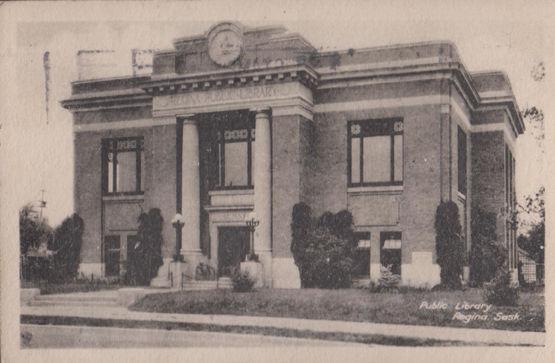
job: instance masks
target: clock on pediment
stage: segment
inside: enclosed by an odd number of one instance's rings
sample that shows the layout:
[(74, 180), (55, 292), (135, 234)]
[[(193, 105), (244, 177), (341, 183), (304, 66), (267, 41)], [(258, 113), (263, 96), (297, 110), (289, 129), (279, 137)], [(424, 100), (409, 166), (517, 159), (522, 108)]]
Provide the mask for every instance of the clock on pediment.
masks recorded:
[(243, 50), (244, 42), (242, 31), (240, 27), (233, 23), (220, 23), (210, 29), (207, 36), (208, 38), (208, 53), (212, 61), (221, 66), (228, 66), (234, 63), (240, 56)]

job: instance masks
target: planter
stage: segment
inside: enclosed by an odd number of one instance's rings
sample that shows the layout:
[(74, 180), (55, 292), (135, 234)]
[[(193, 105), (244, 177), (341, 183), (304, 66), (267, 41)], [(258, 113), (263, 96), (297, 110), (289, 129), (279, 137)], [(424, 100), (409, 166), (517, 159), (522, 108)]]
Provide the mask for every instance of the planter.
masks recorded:
[(251, 278), (255, 281), (254, 288), (259, 288), (263, 287), (264, 283), (263, 268), (262, 264), (260, 262), (252, 261), (248, 261), (240, 263), (240, 268), (241, 272), (247, 272)]

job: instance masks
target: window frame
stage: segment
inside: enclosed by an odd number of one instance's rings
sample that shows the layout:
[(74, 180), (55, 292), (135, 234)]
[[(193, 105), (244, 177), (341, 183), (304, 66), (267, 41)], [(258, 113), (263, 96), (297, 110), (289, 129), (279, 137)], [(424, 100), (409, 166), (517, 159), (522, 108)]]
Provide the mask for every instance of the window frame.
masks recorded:
[[(396, 251), (398, 250), (399, 258), (398, 275), (402, 276), (401, 275), (402, 271), (402, 263), (403, 235), (402, 231), (380, 231), (380, 265), (385, 267), (384, 260), (385, 255), (384, 250), (385, 241), (390, 239), (397, 240), (401, 240), (401, 248), (397, 249), (392, 249)], [(393, 273), (396, 273), (397, 268), (393, 267), (392, 270)]]
[[(216, 185), (212, 188), (215, 190), (249, 190), (254, 189), (254, 182), (252, 173), (254, 160), (253, 159), (253, 151), (255, 139), (255, 124), (250, 116), (245, 126), (229, 125), (222, 122), (217, 128), (215, 142), (217, 150), (217, 180)], [(229, 186), (225, 185), (225, 174), (225, 147), (226, 143), (239, 143), (242, 142), (247, 142), (247, 185), (237, 185)], [(235, 131), (244, 130), (247, 129), (247, 137), (235, 140), (225, 140), (225, 131)]]
[[(354, 233), (354, 237), (357, 242), (354, 254), (363, 253), (367, 253), (368, 265), (367, 270), (365, 274), (356, 274), (356, 270), (353, 276), (355, 278), (370, 278), (371, 252), (371, 246), (360, 247), (358, 243), (362, 240), (367, 240), (371, 241), (371, 231), (358, 231)], [(357, 263), (356, 256), (354, 258), (353, 264)]]
[[(101, 174), (102, 182), (101, 180), (102, 195), (107, 196), (138, 195), (144, 195), (144, 185), (142, 185), (142, 175), (144, 167), (142, 160), (144, 157), (144, 137), (140, 136), (134, 136), (132, 137), (104, 138), (102, 140)], [(131, 152), (135, 152), (136, 161), (135, 180), (135, 190), (131, 191), (117, 191), (117, 154), (120, 152)], [(118, 148), (118, 143), (123, 141), (136, 141), (136, 146), (132, 148)], [(110, 175), (108, 171), (108, 156), (109, 152), (113, 152), (112, 171), (112, 181), (108, 180)], [(112, 192), (110, 192), (108, 187), (110, 182), (112, 183)]]
[[(405, 147), (404, 134), (404, 122), (403, 118), (387, 118), (383, 119), (375, 119), (353, 120), (347, 122), (347, 167), (348, 187), (385, 186), (402, 186), (404, 182), (404, 151)], [(390, 172), (390, 177), (389, 181), (370, 182), (364, 182), (364, 139), (368, 137), (373, 137), (375, 136), (390, 136), (390, 148), (389, 152)], [(402, 180), (395, 180), (395, 136), (401, 135), (403, 144), (401, 154), (403, 162), (401, 173)], [(352, 139), (359, 139), (359, 182), (352, 182)], [(353, 135), (353, 125), (360, 125), (359, 134)], [(371, 130), (381, 124), (382, 130)], [(400, 122), (400, 129), (395, 130)]]

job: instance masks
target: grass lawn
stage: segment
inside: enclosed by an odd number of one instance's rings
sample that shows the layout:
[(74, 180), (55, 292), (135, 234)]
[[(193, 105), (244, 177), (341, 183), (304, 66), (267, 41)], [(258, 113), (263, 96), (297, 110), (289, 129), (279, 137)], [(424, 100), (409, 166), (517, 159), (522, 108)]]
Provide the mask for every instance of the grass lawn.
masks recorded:
[[(411, 291), (400, 293), (371, 293), (365, 289), (324, 290), (318, 289), (262, 289), (251, 293), (238, 293), (228, 290), (219, 290), (191, 292), (187, 291), (148, 295), (129, 308), (138, 311), (170, 313), (215, 314), (285, 317), (399, 324), (426, 325), (528, 331), (544, 331), (544, 300), (543, 293), (533, 292), (521, 292), (518, 307), (492, 307), (487, 313), (480, 309), (456, 310), (457, 303), (480, 304), (484, 303), (480, 289), (469, 289), (465, 291)], [(466, 322), (453, 318), (457, 312), (470, 316), (476, 315), (487, 316), (486, 320), (472, 320)], [(435, 301), (447, 304), (445, 309), (428, 310), (422, 307), (423, 302), (432, 303)], [(495, 320), (499, 312), (505, 316), (518, 313), (517, 320)]]

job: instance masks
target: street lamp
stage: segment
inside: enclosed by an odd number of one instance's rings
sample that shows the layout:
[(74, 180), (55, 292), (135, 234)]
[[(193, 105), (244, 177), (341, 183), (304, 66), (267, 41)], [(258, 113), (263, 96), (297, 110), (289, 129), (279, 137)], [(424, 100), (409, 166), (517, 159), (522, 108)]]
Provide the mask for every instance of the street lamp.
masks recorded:
[(184, 260), (183, 256), (181, 255), (182, 235), (182, 229), (185, 223), (184, 218), (180, 213), (176, 213), (171, 222), (172, 226), (175, 228), (176, 232), (176, 249), (175, 253), (173, 257), (175, 262), (183, 262)]
[(254, 212), (249, 212), (245, 217), (245, 223), (249, 230), (250, 234), (249, 248), (249, 252), (246, 257), (246, 261), (252, 260), (256, 260), (256, 256), (254, 253), (254, 234), (255, 228), (260, 224), (259, 220), (257, 220), (256, 215)]

